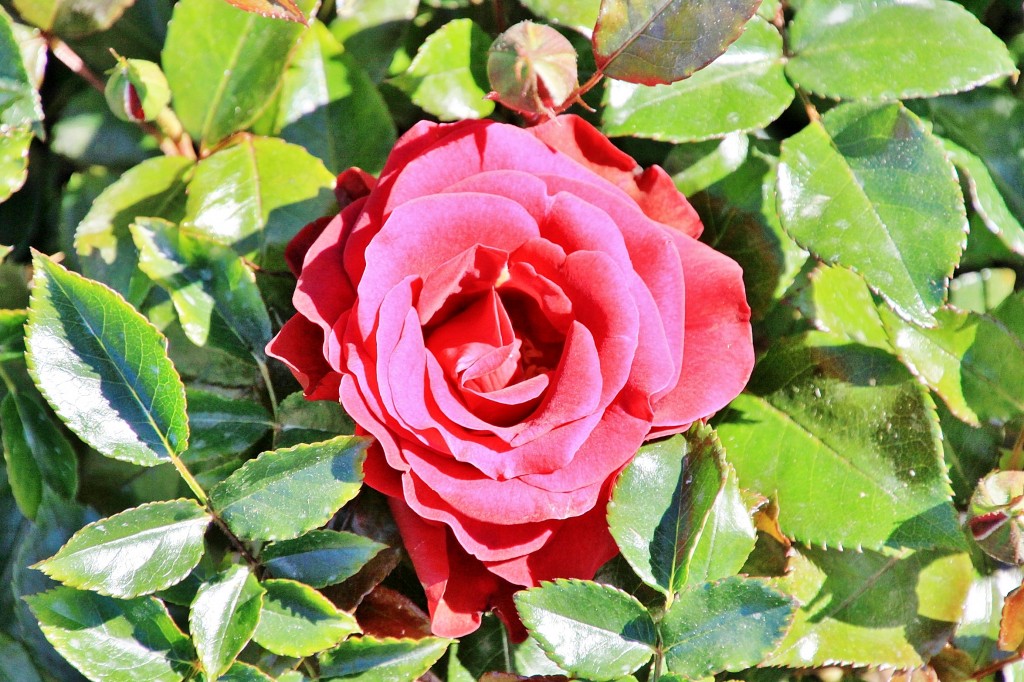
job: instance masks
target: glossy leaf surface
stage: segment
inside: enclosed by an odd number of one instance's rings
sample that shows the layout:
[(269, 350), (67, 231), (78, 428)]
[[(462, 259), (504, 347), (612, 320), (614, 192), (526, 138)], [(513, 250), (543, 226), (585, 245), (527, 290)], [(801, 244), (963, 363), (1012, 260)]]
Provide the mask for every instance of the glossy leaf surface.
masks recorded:
[(190, 608), (189, 625), (201, 663), (210, 677), (215, 679), (229, 668), (237, 655), (249, 641), (259, 622), (264, 593), (263, 589), (246, 566), (235, 565), (200, 587)]
[(580, 580), (559, 580), (515, 594), (516, 607), (525, 626), (548, 655), (562, 668), (577, 676), (595, 680), (610, 680), (629, 674), (648, 661), (654, 652), (656, 641), (655, 627), (650, 615), (640, 602), (628, 594), (612, 587)]
[(592, 42), (597, 65), (607, 75), (620, 80), (644, 84), (669, 83), (685, 78), (723, 53), (730, 44), (738, 38), (746, 22), (752, 17), (760, 2), (756, 0), (700, 0), (689, 2), (682, 0), (645, 0), (638, 2), (623, 0), (602, 0)]
[[(856, 271), (905, 318), (927, 327), (934, 324), (933, 312), (944, 302), (946, 286), (965, 243), (966, 225), (962, 194), (939, 142), (927, 132), (920, 120), (899, 104), (884, 106), (846, 105), (835, 109), (783, 143), (779, 169), (779, 211), (783, 226), (796, 241), (829, 263), (838, 263)], [(920, 225), (929, 225), (929, 240), (920, 240)]]
[(301, 228), (315, 219), (330, 213), (335, 204), (333, 193), (334, 179), (319, 160), (300, 147), (276, 139), (245, 136), (235, 144), (219, 151), (200, 162), (189, 186), (184, 224), (232, 246), (241, 255), (251, 258), (264, 267), (283, 270), (285, 266), (283, 255), (284, 247)]
[[(161, 60), (174, 97), (173, 106), (186, 131), (209, 147), (231, 134), (249, 126), (261, 112), (276, 89), (289, 53), (305, 27), (299, 23), (277, 20), (240, 10), (224, 2), (210, 2), (206, 0), (184, 0), (175, 6)], [(309, 10), (314, 2), (302, 0), (296, 4), (303, 11)]]
[(13, 4), (23, 19), (41, 29), (63, 37), (77, 37), (106, 29), (119, 19), (134, 0), (13, 0)]
[(38, 387), (68, 427), (85, 442), (107, 456), (146, 466), (158, 465), (187, 448), (188, 433), (184, 388), (166, 353), (166, 341), (153, 326), (111, 289), (70, 272), (44, 256), (34, 258), (35, 271), (27, 337), (28, 359)]
[(814, 333), (802, 341), (777, 347), (760, 362), (750, 383), (750, 393), (739, 396), (716, 420), (718, 433), (743, 486), (777, 497), (780, 510), (779, 523), (784, 533), (807, 543), (846, 547), (917, 546), (961, 546), (962, 542), (950, 501), (950, 489), (941, 455), (941, 443), (932, 403), (916, 380), (891, 356), (878, 350), (840, 342)]
[(958, 621), (971, 578), (971, 563), (966, 554), (935, 550), (881, 554), (876, 552), (853, 553), (806, 549), (795, 559), (793, 573), (774, 584), (803, 603), (787, 636), (766, 664), (792, 667), (815, 666), (840, 661), (855, 665), (888, 665), (906, 668), (919, 667), (942, 648)]
[(917, 0), (911, 3), (894, 0), (816, 0), (802, 5), (791, 25), (791, 47), (794, 53), (786, 68), (787, 74), (799, 86), (817, 94), (833, 98), (890, 101), (915, 97), (931, 97), (970, 89), (998, 77), (1015, 73), (1014, 64), (1003, 43), (960, 5), (946, 0)]
[(335, 648), (319, 655), (321, 680), (345, 680), (349, 682), (376, 682), (380, 680), (392, 680), (404, 682), (411, 682), (425, 673), (447, 650), (451, 640), (430, 637), (416, 640), (410, 639), (377, 638), (368, 636), (347, 640)]
[(328, 599), (312, 588), (293, 580), (266, 580), (261, 583), (266, 592), (258, 626), (253, 635), (253, 640), (271, 652), (286, 656), (298, 657), (309, 656), (334, 646), (349, 635), (361, 631), (354, 615), (338, 610)]
[(64, 587), (26, 598), (40, 624), (44, 634), (62, 656), (93, 680), (109, 682), (137, 682), (140, 678), (157, 682), (178, 682), (193, 670), (194, 658), (188, 639), (178, 628), (161, 602), (151, 597), (122, 600)]
[(685, 435), (644, 445), (620, 476), (609, 505), (608, 517), (611, 532), (624, 556), (644, 582), (666, 594), (674, 593), (687, 582), (692, 556), (714, 506), (726, 483), (726, 464), (722, 448), (713, 432), (707, 428), (695, 427)]
[(289, 578), (319, 588), (340, 582), (354, 575), (385, 546), (368, 538), (352, 533), (328, 530), (313, 530), (295, 539), (276, 542), (268, 545), (261, 554), (261, 560), (274, 577)]
[(211, 502), (216, 511), (236, 534), (246, 539), (279, 540), (294, 538), (327, 522), (341, 506), (354, 497), (362, 484), (362, 469), (368, 438), (342, 436), (329, 441), (263, 453), (259, 458), (250, 461), (211, 491)]
[(788, 85), (783, 72), (783, 45), (780, 33), (765, 20), (755, 17), (739, 39), (711, 64), (684, 80), (668, 85), (644, 86), (616, 80), (610, 81), (606, 89), (602, 131), (611, 136), (629, 135), (675, 142), (703, 140), (736, 131), (747, 131), (763, 127), (775, 120), (786, 108), (794, 97), (794, 90)]
[(788, 629), (797, 605), (793, 600), (757, 580), (734, 577), (717, 582), (691, 586), (681, 593), (666, 613), (659, 627), (665, 652), (665, 669), (688, 679), (698, 679), (723, 671), (736, 672), (760, 663), (777, 645)]
[(248, 351), (258, 358), (264, 357), (264, 348), (271, 337), (271, 323), (253, 272), (230, 248), (200, 233), (180, 228), (169, 222), (157, 219), (140, 219), (129, 228), (139, 250), (139, 268), (170, 294), (183, 329), (192, 342), (200, 346), (206, 345), (214, 315), (218, 315)]
[(54, 556), (39, 563), (35, 566), (52, 578), (72, 587), (92, 590), (104, 595), (127, 599), (162, 590), (184, 579), (198, 563), (204, 551), (203, 537), (212, 517), (191, 499), (146, 504), (98, 521), (81, 529)]

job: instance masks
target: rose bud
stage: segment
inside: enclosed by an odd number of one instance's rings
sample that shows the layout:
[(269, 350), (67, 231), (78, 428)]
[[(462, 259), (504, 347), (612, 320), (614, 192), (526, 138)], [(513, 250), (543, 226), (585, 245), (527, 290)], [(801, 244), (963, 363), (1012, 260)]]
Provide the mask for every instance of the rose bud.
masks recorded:
[(981, 480), (971, 499), (967, 525), (975, 541), (986, 553), (1002, 562), (1019, 565), (1024, 564), (1024, 471), (996, 471)]
[(168, 105), (170, 98), (170, 91), (166, 78), (157, 64), (143, 60), (118, 57), (118, 64), (110, 71), (105, 90), (105, 97), (111, 110), (119, 119), (136, 123), (155, 120)]
[(378, 180), (355, 168), (338, 177), (339, 215), (315, 221), (297, 234), (285, 254), (298, 279), (293, 299), (296, 312), (266, 349), (287, 364), (309, 399), (339, 400), (361, 433), (374, 436), (364, 467), (366, 484), (384, 494), (426, 594), (434, 634), (449, 637), (463, 636), (480, 626), (482, 612), (493, 609), (509, 625), (513, 638), (526, 637), (511, 600), (514, 591), (557, 578), (588, 579), (618, 551), (605, 518), (615, 479), (646, 440), (681, 432), (727, 405), (747, 383), (755, 358), (740, 266), (697, 239), (702, 228), (697, 214), (661, 167), (643, 169), (592, 126), (576, 116), (562, 116), (527, 129), (491, 121), (417, 124), (397, 142)]
[(488, 61), (488, 77), (493, 90), (488, 96), (509, 108), (525, 114), (543, 114), (550, 117), (555, 115), (554, 110), (564, 104), (577, 87), (577, 55), (571, 43), (554, 28), (524, 20), (513, 26), (500, 35), (490, 47)]

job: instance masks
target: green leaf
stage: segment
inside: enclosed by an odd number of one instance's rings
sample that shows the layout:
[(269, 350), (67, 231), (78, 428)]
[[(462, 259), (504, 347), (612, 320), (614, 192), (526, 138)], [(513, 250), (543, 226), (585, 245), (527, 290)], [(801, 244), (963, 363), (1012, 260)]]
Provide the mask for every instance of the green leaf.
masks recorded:
[(928, 100), (928, 110), (937, 132), (980, 158), (1009, 208), (1018, 221), (1024, 223), (1024, 165), (1020, 161), (1024, 143), (1024, 104), (1011, 94), (992, 88), (981, 88), (961, 95)]
[[(175, 5), (161, 59), (173, 96), (174, 109), (188, 133), (209, 148), (232, 133), (245, 129), (256, 119), (277, 89), (289, 55), (306, 26), (293, 22), (276, 20), (240, 10), (225, 3), (206, 0), (183, 0)], [(301, 0), (296, 4), (307, 14), (315, 3), (310, 0)]]
[(29, 149), (34, 136), (30, 128), (14, 128), (0, 135), (0, 202), (3, 202), (23, 186), (28, 176)]
[(644, 582), (665, 594), (671, 594), (686, 584), (694, 551), (718, 497), (724, 488), (727, 474), (724, 454), (713, 431), (705, 426), (694, 426), (686, 435), (646, 444), (618, 478), (608, 510), (610, 531), (623, 555)]
[(695, 0), (691, 2), (676, 0), (602, 0), (592, 42), (597, 66), (606, 75), (616, 79), (645, 84), (668, 83), (686, 78), (722, 54), (740, 35), (747, 22), (754, 14), (761, 0)]
[[(924, 127), (919, 119), (899, 104), (880, 106), (846, 105), (836, 108), (783, 143), (778, 178), (779, 210), (783, 225), (796, 241), (829, 263), (838, 263), (856, 271), (903, 317), (926, 327), (934, 324), (933, 312), (942, 304), (948, 280), (965, 245), (966, 217), (959, 185), (939, 143)], [(929, 239), (920, 239), (921, 225), (929, 225)]]
[(44, 485), (64, 499), (74, 499), (78, 487), (77, 460), (74, 450), (53, 421), (41, 400), (31, 392), (11, 389), (0, 403), (0, 429), (10, 485), (20, 508), (27, 517), (34, 519), (43, 495)]
[(192, 500), (181, 500), (149, 503), (90, 524), (79, 531), (52, 557), (34, 565), (50, 577), (72, 587), (92, 590), (104, 595), (122, 598), (132, 598), (164, 589), (183, 580), (199, 562), (204, 550), (204, 534), (212, 519), (206, 511)]
[(516, 593), (514, 597), (517, 609), (525, 626), (552, 660), (565, 670), (577, 676), (598, 681), (611, 680), (631, 673), (649, 660), (656, 644), (655, 626), (650, 615), (640, 602), (630, 595), (613, 587), (581, 580), (557, 580), (538, 587)]
[(957, 506), (962, 507), (967, 504), (977, 485), (979, 480), (996, 467), (999, 459), (999, 451), (996, 436), (987, 429), (971, 427), (954, 416), (943, 404), (939, 402), (937, 409), (943, 436), (943, 445), (944, 459), (948, 467)]
[(600, 4), (600, 0), (522, 0), (522, 4), (534, 14), (555, 23), (572, 28), (585, 34), (590, 34), (597, 22)]
[(941, 455), (941, 438), (933, 405), (923, 388), (890, 354), (854, 344), (841, 345), (833, 338), (810, 333), (806, 338), (775, 346), (758, 364), (747, 390), (716, 418), (717, 431), (743, 486), (776, 497), (780, 510), (779, 523), (784, 533), (803, 542), (829, 546), (878, 548), (884, 545), (918, 547), (942, 546), (960, 548), (963, 542), (950, 501), (950, 487)]
[(207, 391), (191, 388), (186, 390), (190, 431), (189, 449), (181, 456), (187, 462), (200, 462), (219, 457), (237, 457), (259, 441), (273, 425), (269, 414), (261, 405), (250, 400), (232, 399)]
[(908, 368), (943, 399), (949, 408), (959, 419), (976, 426), (982, 421), (1004, 422), (1024, 411), (1024, 342), (988, 316), (946, 308), (936, 312), (938, 327), (926, 329), (907, 323), (883, 308), (880, 312), (897, 354)]
[(790, 27), (790, 48), (794, 54), (786, 66), (787, 75), (801, 88), (831, 98), (893, 101), (899, 99), (934, 96), (968, 90), (998, 77), (1017, 73), (1013, 62), (1002, 41), (959, 5), (945, 0), (917, 0), (911, 3), (894, 0), (817, 0), (801, 7)]
[(250, 640), (258, 624), (263, 601), (264, 590), (246, 566), (234, 565), (200, 587), (190, 608), (189, 619), (190, 630), (203, 667), (211, 679), (216, 679), (230, 667), (235, 658)]
[(702, 531), (697, 539), (689, 560), (688, 585), (698, 584), (735, 575), (741, 570), (756, 544), (756, 531), (752, 518), (752, 512), (739, 488), (737, 475), (733, 466), (726, 461), (724, 485), (714, 502)]
[(139, 268), (170, 294), (183, 329), (192, 342), (200, 346), (206, 345), (213, 316), (218, 315), (226, 324), (228, 328), (255, 358), (264, 358), (264, 348), (271, 337), (271, 323), (253, 272), (230, 248), (196, 231), (180, 228), (164, 220), (140, 218), (130, 229), (139, 252)]
[(1016, 280), (1016, 272), (1009, 268), (984, 268), (976, 272), (964, 272), (953, 279), (950, 284), (950, 305), (955, 308), (980, 313), (987, 313), (999, 306), (1007, 297), (1013, 294)]
[(744, 283), (754, 320), (763, 320), (794, 281), (809, 256), (782, 229), (776, 207), (776, 183), (778, 159), (752, 143), (749, 155), (737, 170), (708, 187), (706, 195), (699, 195), (693, 199), (706, 228), (701, 240), (734, 259), (742, 266)]
[(358, 638), (350, 638), (335, 648), (319, 655), (321, 680), (346, 680), (350, 682), (412, 682), (425, 673), (446, 651), (452, 640), (429, 637), (417, 640), (409, 639), (379, 638), (366, 636)]
[[(0, 349), (19, 351), (24, 350), (24, 327), (27, 320), (27, 310), (0, 309)], [(0, 251), (4, 248), (0, 244)]]
[(221, 150), (201, 161), (190, 184), (184, 225), (205, 233), (215, 239), (232, 244), (240, 255), (250, 257), (265, 268), (284, 269), (283, 248), (305, 224), (337, 210), (333, 190), (335, 179), (320, 161), (301, 148), (278, 139), (245, 136), (232, 146)]
[(793, 559), (791, 574), (774, 582), (777, 587), (803, 604), (795, 616), (793, 625), (782, 643), (763, 665), (798, 667), (829, 665), (837, 661), (852, 665), (881, 665), (897, 668), (913, 668), (922, 666), (945, 645), (959, 620), (972, 575), (969, 555), (941, 550), (928, 550), (879, 553), (871, 551), (858, 553), (805, 549)]
[(605, 91), (602, 130), (610, 136), (627, 135), (677, 142), (702, 140), (738, 131), (747, 131), (764, 127), (776, 119), (789, 105), (795, 94), (787, 82), (783, 70), (783, 40), (777, 29), (759, 16), (749, 22), (741, 37), (712, 63), (689, 78), (669, 85), (645, 86), (618, 80), (610, 81)]
[[(270, 677), (258, 668), (252, 665), (235, 661), (228, 671), (218, 678), (218, 682), (273, 682), (273, 678)], [(287, 679), (284, 676), (276, 678), (279, 680)], [(300, 680), (306, 679), (300, 676)]]
[(319, 588), (338, 583), (354, 575), (386, 546), (363, 536), (352, 533), (329, 530), (314, 530), (294, 539), (271, 543), (260, 554), (261, 561), (273, 576), (292, 579)]
[(65, 38), (73, 38), (108, 29), (112, 25), (121, 17), (127, 7), (132, 4), (134, 0), (13, 0), (13, 4), (23, 19), (43, 30)]
[(304, 443), (318, 442), (332, 438), (338, 435), (354, 433), (355, 424), (336, 401), (307, 401), (301, 391), (288, 395), (279, 405), (278, 413), (279, 433), (277, 443), (278, 447), (288, 447)]
[(662, 163), (663, 168), (671, 174), (673, 181), (680, 192), (689, 197), (724, 179), (742, 167), (747, 160), (750, 147), (750, 141), (747, 135), (740, 133), (730, 133), (720, 139), (714, 139), (697, 143), (676, 145)]
[(44, 117), (40, 98), (34, 83), (27, 70), (13, 23), (6, 12), (0, 12), (0, 130), (6, 131), (12, 128), (23, 128), (42, 133), (41, 123)]
[(337, 173), (351, 166), (357, 166), (375, 174), (380, 171), (396, 139), (396, 131), (385, 103), (373, 82), (354, 57), (348, 54), (322, 23), (315, 22), (301, 40), (291, 64), (283, 77), (276, 127), (284, 141), (299, 145), (323, 161), (328, 170)]
[(390, 82), (409, 94), (413, 102), (428, 113), (446, 121), (487, 117), (494, 109), (494, 102), (485, 98), (489, 90), (486, 68), (488, 50), (492, 41), (485, 31), (469, 19), (455, 19), (444, 25), (423, 42), (407, 71)]
[(107, 682), (136, 682), (143, 679), (154, 682), (178, 682), (192, 671), (194, 657), (188, 639), (178, 628), (161, 602), (151, 597), (121, 600), (65, 587), (58, 588), (25, 598), (47, 639), (65, 659), (92, 680)]
[(46, 257), (35, 256), (33, 290), (26, 341), (28, 362), (38, 387), (65, 424), (86, 443), (107, 456), (145, 466), (157, 465), (187, 448), (188, 432), (184, 388), (166, 353), (166, 339), (113, 290), (68, 271)]
[(802, 291), (798, 299), (798, 307), (805, 316), (813, 319), (817, 328), (832, 335), (859, 344), (892, 353), (889, 337), (879, 315), (879, 307), (863, 278), (848, 269), (820, 264), (809, 274), (809, 286)]
[(269, 651), (280, 655), (296, 657), (309, 656), (334, 646), (353, 633), (361, 632), (354, 616), (338, 609), (324, 596), (310, 587), (291, 580), (272, 580), (264, 580), (262, 585), (266, 591), (258, 627), (253, 635), (253, 640)]
[(396, 52), (400, 51), (405, 64), (409, 62), (403, 48), (408, 33), (417, 14), (418, 0), (349, 0), (343, 4), (337, 6), (337, 18), (330, 25), (331, 32), (344, 46), (346, 51), (366, 70), (375, 83), (379, 83), (389, 71), (390, 67), (397, 61)]
[(965, 180), (971, 196), (973, 207), (989, 230), (998, 237), (1009, 249), (1018, 254), (1024, 255), (1024, 227), (1010, 211), (999, 191), (988, 169), (982, 160), (962, 147), (948, 140), (943, 140), (944, 147), (961, 176)]
[(184, 213), (186, 181), (193, 168), (193, 163), (183, 157), (162, 156), (144, 162), (128, 171), (101, 193), (75, 231), (75, 249), (83, 272), (86, 276), (103, 282), (120, 292), (125, 292), (134, 303), (141, 303), (149, 283), (137, 270), (138, 253), (130, 235), (129, 225), (141, 216), (154, 216), (174, 221), (182, 219)]
[(666, 613), (659, 626), (665, 654), (665, 664), (668, 671), (690, 679), (697, 679), (723, 671), (737, 672), (760, 663), (776, 646), (789, 628), (797, 605), (794, 601), (758, 580), (734, 577), (717, 582), (691, 586), (679, 595), (677, 600)]
[(362, 483), (362, 467), (369, 440), (361, 437), (343, 436), (329, 441), (263, 453), (256, 459), (250, 461), (211, 491), (211, 503), (218, 514), (236, 534), (245, 539), (278, 540), (294, 538), (327, 522), (339, 508), (355, 496)]

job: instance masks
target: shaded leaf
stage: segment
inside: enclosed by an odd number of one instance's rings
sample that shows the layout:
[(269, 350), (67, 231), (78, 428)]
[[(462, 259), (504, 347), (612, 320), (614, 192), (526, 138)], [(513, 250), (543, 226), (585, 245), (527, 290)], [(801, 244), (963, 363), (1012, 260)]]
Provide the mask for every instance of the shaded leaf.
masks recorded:
[(737, 672), (760, 663), (777, 645), (790, 626), (797, 604), (790, 598), (769, 587), (760, 580), (733, 577), (717, 582), (691, 586), (679, 594), (659, 625), (663, 643), (666, 669), (687, 679), (698, 679), (723, 671)]
[(33, 663), (29, 653), (21, 643), (0, 632), (0, 660), (4, 661), (0, 669), (0, 682), (44, 682), (39, 672)]
[(447, 121), (487, 117), (494, 109), (494, 103), (485, 98), (489, 89), (486, 70), (487, 54), (492, 39), (479, 26), (469, 19), (455, 19), (444, 25), (423, 42), (407, 71), (390, 82), (409, 94), (413, 102), (428, 113)]
[(187, 462), (200, 462), (213, 458), (226, 456), (236, 458), (258, 442), (272, 426), (271, 418), (267, 410), (254, 401), (228, 398), (208, 391), (190, 388), (186, 390), (190, 431), (189, 449), (181, 456)]
[(90, 679), (105, 682), (136, 682), (141, 679), (157, 682), (178, 682), (192, 671), (194, 657), (188, 639), (177, 627), (162, 603), (151, 597), (122, 600), (64, 587), (26, 598), (46, 637), (62, 656)]
[[(246, 128), (257, 118), (277, 88), (289, 54), (305, 26), (291, 21), (280, 21), (237, 9), (224, 2), (210, 2), (206, 0), (183, 0), (176, 4), (160, 60), (174, 95), (174, 109), (188, 133), (208, 148), (232, 133)], [(301, 11), (308, 11), (315, 3), (311, 0), (300, 0), (296, 4)]]
[(655, 627), (650, 615), (640, 602), (628, 594), (612, 587), (586, 581), (572, 580), (557, 580), (538, 587), (516, 593), (514, 598), (518, 612), (525, 626), (552, 660), (569, 673), (594, 680), (611, 680), (631, 673), (649, 660), (654, 652), (656, 641)]
[[(273, 679), (256, 667), (248, 664), (236, 661), (228, 670), (228, 671), (218, 678), (218, 682), (273, 682)], [(282, 676), (277, 678), (279, 681), (288, 679)], [(298, 679), (301, 681), (306, 679), (300, 675)]]
[(736, 131), (748, 131), (763, 127), (775, 120), (789, 105), (795, 94), (787, 82), (783, 70), (783, 42), (778, 30), (760, 17), (754, 17), (738, 40), (708, 66), (686, 79), (669, 85), (645, 86), (618, 80), (611, 80), (605, 90), (602, 130), (610, 136), (629, 135), (675, 142), (703, 140)]
[(542, 17), (554, 23), (570, 27), (585, 34), (589, 35), (597, 22), (600, 5), (600, 0), (522, 0), (522, 4), (537, 16)]
[(359, 625), (351, 614), (339, 610), (325, 597), (310, 587), (294, 581), (272, 579), (261, 582), (266, 592), (258, 625), (252, 639), (267, 650), (280, 655), (298, 657), (309, 656), (334, 646), (343, 639), (354, 633), (360, 632)]
[(301, 148), (278, 139), (244, 136), (235, 144), (200, 161), (188, 189), (188, 199), (183, 224), (229, 244), (241, 255), (252, 258), (262, 267), (283, 270), (285, 266), (283, 255), (285, 246), (304, 225), (337, 209), (332, 189), (335, 180), (320, 161)]
[(354, 575), (386, 546), (363, 536), (352, 533), (328, 530), (314, 530), (294, 539), (275, 542), (267, 546), (261, 554), (261, 562), (274, 576), (292, 579), (319, 588), (340, 582)]
[(999, 238), (1013, 252), (1024, 255), (1024, 227), (1010, 211), (999, 191), (985, 163), (978, 157), (952, 142), (944, 139), (943, 144), (958, 171), (965, 180), (971, 196), (973, 207), (989, 230)]
[(301, 391), (289, 395), (280, 403), (278, 413), (279, 430), (277, 442), (278, 447), (288, 447), (304, 443), (318, 442), (332, 438), (338, 435), (354, 433), (355, 424), (336, 401), (311, 401), (306, 399)]
[(838, 345), (836, 340), (815, 333), (772, 349), (757, 365), (748, 390), (716, 418), (716, 428), (744, 487), (773, 495), (780, 508), (779, 525), (787, 535), (808, 543), (841, 547), (936, 546), (961, 547), (963, 543), (950, 500), (950, 489), (941, 455), (941, 439), (933, 405), (923, 389), (892, 355), (853, 344)]
[(170, 294), (183, 329), (192, 342), (200, 346), (206, 345), (214, 315), (218, 315), (229, 329), (254, 357), (264, 358), (264, 348), (271, 337), (271, 323), (253, 272), (230, 248), (197, 232), (181, 228), (164, 220), (139, 218), (130, 228), (139, 252), (139, 268)]
[[(898, 103), (885, 106), (845, 105), (834, 109), (783, 143), (778, 177), (779, 211), (783, 226), (796, 241), (829, 263), (838, 263), (856, 271), (906, 319), (925, 326), (934, 324), (933, 313), (944, 301), (946, 285), (965, 245), (966, 217), (959, 185), (938, 141), (928, 133), (919, 119)], [(929, 240), (920, 240), (920, 225), (929, 224)]]
[(137, 304), (142, 302), (149, 281), (137, 271), (138, 253), (130, 235), (129, 225), (141, 216), (161, 217), (173, 221), (179, 220), (184, 214), (186, 181), (193, 168), (193, 163), (182, 157), (163, 156), (148, 160), (126, 172), (112, 184), (101, 192), (75, 231), (75, 248), (83, 274), (107, 284)]
[(881, 665), (903, 668), (919, 667), (944, 646), (958, 622), (971, 579), (971, 562), (966, 554), (939, 550), (928, 550), (879, 553), (871, 551), (857, 553), (804, 549), (794, 560), (792, 574), (773, 582), (781, 591), (795, 597), (803, 606), (798, 610), (792, 627), (780, 646), (764, 664), (774, 666), (807, 667), (825, 665), (840, 661), (854, 665)]
[[(73, 95), (57, 116), (51, 130), (50, 149), (80, 167), (84, 168), (94, 164), (126, 169), (161, 153), (155, 137), (148, 135), (138, 125), (118, 119), (110, 109), (102, 93), (91, 88), (85, 88)], [(180, 162), (185, 157), (173, 157)]]
[(166, 353), (166, 339), (114, 291), (71, 272), (42, 256), (36, 256), (27, 337), (28, 359), (36, 384), (63, 421), (86, 443), (107, 456), (146, 466), (159, 464), (186, 449), (188, 435), (184, 388)]
[(1014, 270), (1007, 268), (984, 268), (976, 272), (966, 272), (954, 278), (950, 284), (950, 305), (955, 308), (981, 313), (987, 313), (998, 307), (1004, 300), (1014, 292), (1016, 274)]
[(350, 638), (335, 648), (319, 655), (321, 680), (347, 680), (351, 682), (373, 682), (385, 680), (392, 682), (411, 682), (425, 673), (446, 652), (451, 640), (437, 638), (411, 639), (381, 639), (366, 636), (358, 638)]
[(337, 6), (338, 17), (330, 25), (331, 32), (344, 46), (348, 54), (364, 68), (374, 82), (379, 83), (387, 74), (393, 63), (399, 61), (396, 52), (402, 51), (401, 55), (406, 65), (409, 61), (402, 48), (418, 8), (418, 0), (349, 0)]
[(397, 591), (379, 584), (363, 598), (355, 614), (357, 620), (364, 633), (380, 638), (404, 638), (419, 639), (431, 636), (430, 616), (409, 597)]
[(23, 19), (43, 30), (65, 38), (78, 37), (107, 29), (117, 21), (134, 0), (13, 0), (13, 4)]
[[(19, 41), (14, 29), (14, 25), (7, 13), (0, 10), (0, 125), (1, 137), (12, 129), (25, 129), (42, 134), (43, 111), (40, 98), (34, 81), (26, 68)], [(27, 0), (18, 0), (17, 5)], [(46, 0), (40, 0), (44, 5)]]
[(741, 168), (747, 160), (750, 147), (750, 141), (747, 135), (740, 133), (730, 133), (722, 138), (696, 143), (675, 146), (661, 165), (672, 175), (673, 181), (680, 192), (689, 197), (724, 179)]
[(945, 308), (934, 313), (939, 326), (927, 330), (905, 322), (885, 309), (880, 311), (896, 352), (908, 368), (943, 399), (952, 413), (965, 422), (977, 426), (980, 420), (1003, 422), (1024, 411), (1024, 343), (1001, 324), (985, 315)]
[(915, 97), (932, 97), (970, 89), (998, 77), (1013, 74), (1016, 70), (1005, 45), (973, 16), (957, 4), (944, 0), (916, 0), (911, 3), (894, 0), (822, 0), (802, 5), (790, 27), (792, 56), (786, 67), (787, 75), (800, 87), (826, 97), (890, 101)]
[(190, 631), (204, 669), (212, 679), (216, 679), (229, 668), (237, 655), (250, 640), (258, 624), (263, 601), (264, 591), (256, 579), (245, 566), (235, 565), (200, 587), (191, 606), (189, 617)]
[(328, 170), (336, 174), (351, 166), (357, 166), (371, 173), (379, 172), (396, 139), (396, 131), (385, 103), (373, 82), (353, 56), (347, 53), (324, 25), (316, 21), (302, 38), (291, 63), (283, 77), (275, 127), (285, 141), (299, 145), (323, 161)]
[(725, 486), (727, 473), (723, 450), (712, 430), (703, 426), (695, 426), (684, 436), (658, 441), (643, 446), (618, 479), (608, 509), (608, 519), (611, 532), (624, 557), (647, 584), (666, 594), (671, 594), (687, 583), (692, 556), (718, 497)]
[(729, 45), (739, 37), (746, 23), (756, 11), (761, 0), (698, 0), (687, 2), (680, 0), (645, 0), (638, 2), (623, 0), (602, 0), (592, 42), (598, 68), (611, 78), (645, 84), (667, 83), (684, 79), (723, 53)]
[(880, 349), (891, 354), (892, 350), (889, 337), (880, 317), (879, 308), (864, 279), (846, 268), (820, 264), (809, 274), (809, 284), (798, 297), (798, 307), (804, 315), (813, 319), (817, 328), (830, 334), (862, 345)]
[(199, 562), (204, 550), (204, 534), (212, 519), (204, 509), (190, 499), (145, 504), (93, 523), (80, 530), (52, 557), (33, 566), (52, 578), (72, 587), (92, 590), (108, 596), (131, 598), (164, 589), (183, 580)]
[(247, 463), (210, 492), (211, 503), (218, 514), (236, 534), (245, 539), (278, 540), (294, 538), (327, 522), (341, 506), (354, 497), (362, 484), (362, 467), (369, 440), (361, 437), (343, 436), (325, 442), (262, 453), (258, 458)]

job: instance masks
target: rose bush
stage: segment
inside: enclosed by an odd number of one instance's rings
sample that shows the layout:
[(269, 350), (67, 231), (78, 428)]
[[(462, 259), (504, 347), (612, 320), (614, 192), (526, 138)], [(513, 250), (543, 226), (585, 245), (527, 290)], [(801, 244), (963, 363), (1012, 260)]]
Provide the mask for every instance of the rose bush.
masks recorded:
[(299, 281), (293, 298), (296, 311), (267, 349), (289, 366), (310, 399), (338, 399), (360, 427), (377, 439), (366, 461), (366, 482), (386, 495), (428, 599), (434, 633), (456, 637), (474, 630), (489, 607), (516, 625), (510, 597), (514, 590), (556, 577), (588, 578), (617, 551), (604, 519), (612, 482), (645, 439), (676, 433), (727, 404), (745, 385), (754, 362), (748, 309), (738, 264), (699, 242), (700, 220), (662, 168), (644, 170), (583, 120), (568, 115), (527, 130), (491, 121), (467, 121), (449, 125), (420, 123), (398, 141), (378, 181), (354, 168), (339, 176), (340, 215), (310, 224), (290, 244), (287, 257)]

